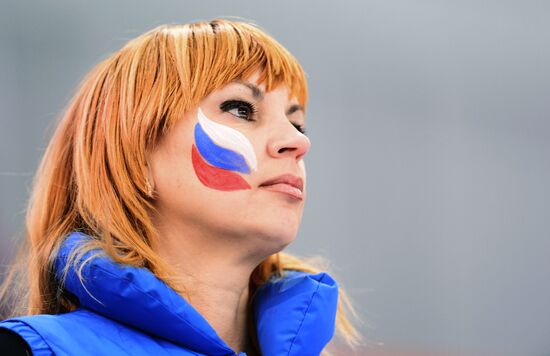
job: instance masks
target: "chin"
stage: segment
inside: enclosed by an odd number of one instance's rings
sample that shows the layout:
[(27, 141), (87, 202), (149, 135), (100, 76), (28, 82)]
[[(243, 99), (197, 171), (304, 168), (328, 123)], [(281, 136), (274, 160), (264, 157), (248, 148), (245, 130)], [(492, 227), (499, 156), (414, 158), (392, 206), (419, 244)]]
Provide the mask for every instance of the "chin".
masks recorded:
[(259, 207), (246, 209), (246, 213), (225, 223), (232, 225), (232, 230), (248, 237), (253, 244), (258, 243), (260, 248), (269, 254), (275, 253), (282, 250), (296, 239), (302, 216), (301, 212), (295, 209), (281, 208), (273, 204), (269, 208)]
[(297, 233), (298, 228), (290, 224), (286, 224), (281, 222), (276, 224), (271, 224), (271, 226), (262, 226), (257, 236), (259, 236), (263, 243), (270, 251), (270, 253), (275, 253), (280, 251), (284, 249), (296, 239)]

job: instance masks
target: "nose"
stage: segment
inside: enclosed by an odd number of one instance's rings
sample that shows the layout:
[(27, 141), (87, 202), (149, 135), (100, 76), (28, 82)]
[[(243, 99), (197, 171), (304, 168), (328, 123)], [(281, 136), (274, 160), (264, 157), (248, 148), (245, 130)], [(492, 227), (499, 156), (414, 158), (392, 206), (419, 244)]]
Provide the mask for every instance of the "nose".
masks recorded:
[(311, 145), (311, 143), (308, 137), (299, 131), (288, 121), (280, 131), (278, 135), (272, 137), (268, 142), (268, 151), (271, 156), (275, 158), (294, 157), (298, 162), (307, 153)]

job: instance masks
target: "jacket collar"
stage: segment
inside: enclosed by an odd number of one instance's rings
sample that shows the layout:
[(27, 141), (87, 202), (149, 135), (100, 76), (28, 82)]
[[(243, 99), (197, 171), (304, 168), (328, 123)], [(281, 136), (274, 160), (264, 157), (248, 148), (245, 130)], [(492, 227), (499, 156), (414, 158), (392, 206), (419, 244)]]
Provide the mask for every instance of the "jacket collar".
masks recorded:
[[(83, 255), (78, 261), (84, 261), (91, 258), (80, 271), (85, 283), (82, 284), (73, 265), (69, 266), (65, 282), (65, 289), (78, 298), (81, 307), (89, 309), (109, 318), (131, 326), (189, 349), (206, 355), (234, 355), (235, 353), (219, 336), (203, 316), (188, 302), (146, 268), (138, 268), (114, 262), (101, 250), (92, 250)], [(326, 344), (333, 337), (338, 294), (338, 284), (326, 273), (311, 274), (295, 271), (288, 271), (283, 278), (273, 278), (259, 288), (254, 298), (253, 307), (259, 343), (263, 354), (270, 355), (319, 354)], [(60, 278), (72, 250), (76, 248), (91, 237), (80, 232), (73, 232), (62, 242), (55, 261), (56, 276)]]

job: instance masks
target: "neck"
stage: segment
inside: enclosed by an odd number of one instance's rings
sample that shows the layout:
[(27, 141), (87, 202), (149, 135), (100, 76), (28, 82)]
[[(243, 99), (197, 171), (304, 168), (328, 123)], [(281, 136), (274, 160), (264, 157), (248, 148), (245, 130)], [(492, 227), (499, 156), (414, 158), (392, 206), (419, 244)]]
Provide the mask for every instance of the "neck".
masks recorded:
[(177, 279), (183, 283), (187, 293), (184, 297), (209, 323), (221, 338), (237, 353), (243, 351), (251, 354), (250, 336), (247, 327), (248, 312), (247, 307), (249, 295), (249, 278), (254, 269), (266, 256), (261, 256), (250, 253), (251, 248), (247, 248), (245, 239), (209, 234), (192, 227), (179, 223), (167, 222), (157, 225), (159, 240), (155, 250), (173, 269)]

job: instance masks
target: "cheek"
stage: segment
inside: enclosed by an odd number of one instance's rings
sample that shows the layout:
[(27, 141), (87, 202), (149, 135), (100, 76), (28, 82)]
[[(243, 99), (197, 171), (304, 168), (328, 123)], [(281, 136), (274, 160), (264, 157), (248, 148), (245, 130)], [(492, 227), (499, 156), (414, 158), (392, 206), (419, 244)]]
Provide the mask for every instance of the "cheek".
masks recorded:
[(239, 175), (233, 172), (213, 166), (207, 164), (201, 156), (194, 144), (192, 147), (192, 164), (196, 175), (203, 185), (213, 189), (224, 191), (247, 189), (251, 189), (250, 185)]
[(255, 152), (249, 140), (240, 132), (232, 128), (217, 123), (207, 118), (199, 107), (198, 112), (198, 120), (194, 128), (194, 143), (191, 148), (191, 158), (194, 171), (198, 179), (205, 186), (217, 190), (224, 191), (245, 190), (252, 189), (243, 174), (249, 174), (257, 167)]

